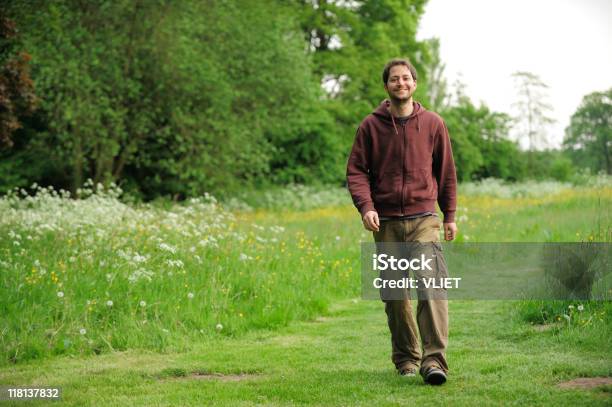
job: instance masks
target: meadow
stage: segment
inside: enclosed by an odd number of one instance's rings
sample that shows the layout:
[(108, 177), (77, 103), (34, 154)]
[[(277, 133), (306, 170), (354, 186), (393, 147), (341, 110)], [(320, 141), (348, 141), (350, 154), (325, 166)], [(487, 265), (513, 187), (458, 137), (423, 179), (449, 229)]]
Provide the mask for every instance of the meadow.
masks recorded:
[[(352, 394), (350, 376), (365, 388), (390, 380), (390, 387), (398, 386), (388, 363), (386, 329), (378, 302), (360, 300), (360, 241), (371, 241), (344, 189), (320, 189), (297, 186), (264, 194), (248, 193), (222, 204), (210, 195), (180, 203), (126, 204), (120, 199), (121, 190), (114, 186), (108, 189), (89, 184), (80, 192), (81, 200), (69, 199), (66, 192), (34, 186), (33, 192), (16, 191), (0, 199), (0, 362), (0, 384), (31, 383), (54, 377), (74, 391), (67, 401), (109, 404), (122, 404), (108, 395), (77, 395), (83, 368), (91, 363), (107, 366), (88, 386), (109, 387), (113, 374), (128, 381), (115, 397), (128, 397), (131, 385), (148, 387), (160, 380), (210, 376), (205, 382), (212, 398), (223, 404), (267, 402), (273, 404), (368, 404), (365, 389)], [(458, 301), (451, 305), (451, 343), (456, 340), (457, 350), (450, 350), (450, 360), (457, 364), (475, 363), (480, 376), (496, 375), (497, 392), (476, 394), (464, 403), (507, 399), (511, 383), (524, 391), (517, 401), (549, 402), (559, 395), (536, 397), (537, 388), (521, 382), (521, 365), (512, 368), (512, 380), (506, 384), (500, 367), (482, 355), (471, 361), (459, 350), (474, 346), (469, 337), (486, 331), (503, 342), (504, 364), (523, 358), (515, 346), (526, 341), (539, 350), (537, 370), (547, 385), (578, 375), (612, 376), (609, 302), (529, 301), (522, 302)], [(611, 242), (612, 183), (601, 176), (579, 185), (544, 183), (509, 185), (493, 180), (460, 186), (457, 218), (460, 242)], [(338, 379), (319, 373), (303, 379), (312, 386), (329, 379), (338, 391), (333, 397), (320, 391), (301, 394), (299, 370), (285, 371), (285, 350), (295, 358), (289, 369), (315, 370), (331, 358), (339, 366), (354, 367), (347, 378)], [(380, 359), (351, 360), (350, 348), (364, 341)], [(609, 401), (609, 392), (575, 393), (574, 400)], [(552, 373), (542, 365), (559, 348), (565, 349)], [(139, 395), (133, 405), (164, 404), (166, 399)], [(240, 380), (241, 375), (256, 374), (272, 373), (263, 383)], [(475, 340), (488, 356), (496, 345), (479, 337)], [(237, 375), (234, 391), (230, 380), (214, 380), (216, 374)], [(486, 314), (494, 321), (485, 329), (478, 313)], [(364, 326), (377, 329), (374, 338), (365, 338)], [(280, 377), (288, 377), (287, 388), (278, 391)], [(397, 400), (379, 395), (381, 403), (395, 404)], [(337, 324), (321, 327), (326, 318), (336, 318)], [(357, 373), (376, 365), (377, 373)], [(343, 340), (341, 330), (353, 331)], [(469, 383), (476, 378), (461, 376)]]

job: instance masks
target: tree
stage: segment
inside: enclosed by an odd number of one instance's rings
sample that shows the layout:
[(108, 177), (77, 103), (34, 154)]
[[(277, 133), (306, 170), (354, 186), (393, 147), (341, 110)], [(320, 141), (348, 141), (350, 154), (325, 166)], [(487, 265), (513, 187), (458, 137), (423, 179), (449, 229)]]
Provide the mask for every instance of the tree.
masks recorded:
[(526, 149), (530, 151), (542, 147), (546, 147), (547, 143), (546, 138), (546, 126), (555, 121), (548, 115), (553, 109), (545, 100), (547, 96), (546, 91), (549, 87), (538, 76), (532, 73), (523, 71), (518, 71), (513, 74), (517, 86), (518, 100), (514, 105), (518, 108), (519, 116), (515, 119), (519, 123), (520, 129), (526, 136), (528, 144)]
[(426, 0), (297, 0), (291, 2), (295, 7), (309, 52), (313, 55), (313, 69), (320, 83), (327, 83), (334, 91), (325, 99), (325, 107), (334, 117), (338, 133), (342, 135), (342, 148), (344, 155), (338, 159), (344, 162), (353, 138), (355, 129), (363, 117), (369, 113), (387, 96), (383, 87), (381, 75), (385, 62), (394, 57), (409, 57), (419, 73), (418, 81), (419, 85), (415, 98), (427, 105), (427, 71), (424, 66), (429, 56), (428, 43), (415, 40), (419, 20), (424, 12)]
[(438, 38), (427, 39), (426, 42), (428, 44), (429, 60), (425, 65), (427, 81), (427, 91), (431, 109), (435, 111), (443, 111), (449, 104), (449, 98), (447, 81), (444, 75), (445, 65), (442, 61), (440, 55), (440, 42)]
[(477, 107), (463, 93), (463, 88), (461, 82), (457, 86), (456, 103), (441, 112), (449, 129), (457, 170), (458, 180), (463, 181), (492, 177), (516, 181), (523, 178), (523, 162), (520, 152), (516, 143), (509, 140), (508, 135), (511, 118), (504, 113), (492, 112), (484, 104)]
[(612, 166), (610, 154), (612, 147), (612, 88), (602, 92), (594, 92), (585, 96), (581, 104), (571, 118), (570, 124), (565, 131), (564, 147), (577, 165), (588, 167), (595, 171), (603, 170), (608, 174), (612, 174)]
[(37, 101), (32, 80), (29, 73), (29, 62), (31, 58), (27, 52), (18, 51), (17, 30), (15, 23), (5, 15), (4, 11), (0, 9), (0, 148), (7, 148), (13, 146), (12, 134), (21, 127), (20, 118), (32, 114), (36, 107)]
[(215, 193), (263, 180), (303, 181), (330, 178), (332, 163), (338, 154), (333, 118), (322, 108), (320, 86), (312, 71), (310, 56), (306, 54), (302, 35), (288, 8), (272, 0), (260, 2), (137, 0), (94, 2), (67, 0), (37, 3), (25, 0), (14, 0), (7, 8), (23, 28), (23, 40), (32, 54), (32, 76), (42, 100), (36, 121), (39, 125), (24, 129), (24, 143), (0, 164), (0, 172), (22, 171), (23, 153), (29, 154), (28, 161), (46, 164), (38, 173), (27, 177), (31, 183), (52, 174), (47, 180), (56, 186), (76, 190), (87, 177), (104, 184), (111, 181), (127, 183), (147, 198), (163, 195), (179, 197), (210, 191)]

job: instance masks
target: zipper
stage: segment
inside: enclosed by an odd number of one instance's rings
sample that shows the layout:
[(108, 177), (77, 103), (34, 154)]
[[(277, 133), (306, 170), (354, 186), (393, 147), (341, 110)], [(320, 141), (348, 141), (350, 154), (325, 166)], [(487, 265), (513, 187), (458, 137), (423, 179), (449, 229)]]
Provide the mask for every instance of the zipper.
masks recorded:
[(409, 119), (402, 124), (402, 165), (401, 163), (402, 177), (401, 196), (400, 203), (401, 215), (404, 215), (404, 200), (405, 176), (405, 172), (406, 148), (407, 150), (406, 141), (406, 126), (409, 120)]

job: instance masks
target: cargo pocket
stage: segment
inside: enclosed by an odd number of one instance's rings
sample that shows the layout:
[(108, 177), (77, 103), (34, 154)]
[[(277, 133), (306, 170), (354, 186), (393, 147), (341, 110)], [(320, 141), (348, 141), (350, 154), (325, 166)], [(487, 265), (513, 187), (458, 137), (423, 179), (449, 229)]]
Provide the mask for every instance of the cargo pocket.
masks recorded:
[(442, 251), (442, 245), (438, 242), (430, 242), (426, 243), (421, 243), (422, 247), (421, 252), (427, 259), (431, 259), (430, 264), (432, 270), (423, 270), (414, 273), (419, 281), (418, 295), (420, 300), (447, 299), (447, 290), (444, 286), (444, 279), (448, 277), (448, 272)]
[(432, 242), (433, 246), (435, 258), (436, 270), (436, 278), (448, 278), (449, 276), (448, 272), (448, 268), (445, 260), (443, 254), (442, 244), (439, 242)]

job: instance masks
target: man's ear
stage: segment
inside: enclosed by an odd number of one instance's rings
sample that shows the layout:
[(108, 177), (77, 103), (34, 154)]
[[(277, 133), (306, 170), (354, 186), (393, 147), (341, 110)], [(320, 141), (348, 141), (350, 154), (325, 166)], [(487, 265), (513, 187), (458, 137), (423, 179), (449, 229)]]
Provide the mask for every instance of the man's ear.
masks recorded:
[(414, 90), (416, 90), (417, 86), (417, 82), (418, 81), (414, 80)]
[(388, 88), (387, 84), (384, 84), (384, 88), (386, 92), (388, 92)]

